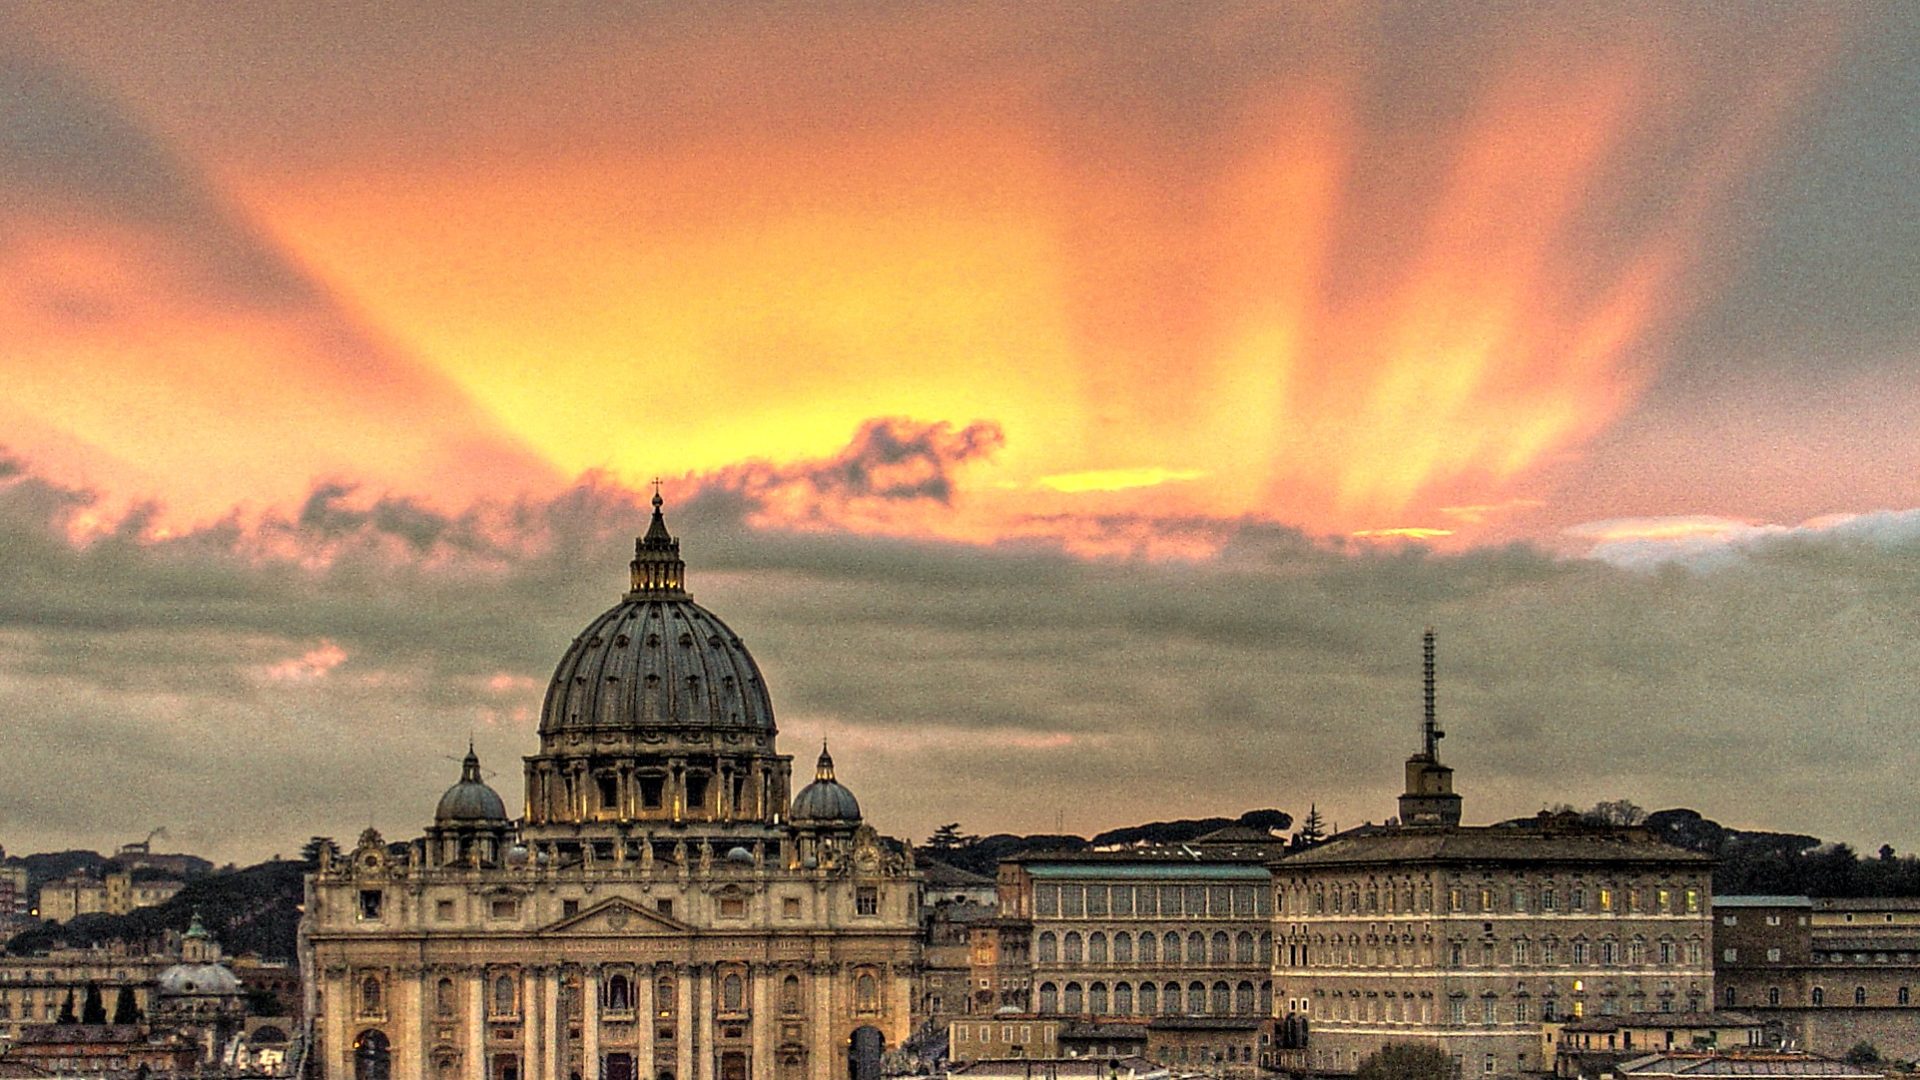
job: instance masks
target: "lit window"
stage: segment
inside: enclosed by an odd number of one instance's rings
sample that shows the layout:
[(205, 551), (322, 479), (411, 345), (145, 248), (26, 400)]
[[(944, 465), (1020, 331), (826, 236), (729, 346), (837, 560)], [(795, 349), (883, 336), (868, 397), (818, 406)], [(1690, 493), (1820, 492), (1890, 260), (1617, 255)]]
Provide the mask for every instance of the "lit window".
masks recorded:
[(859, 886), (856, 891), (856, 914), (863, 916), (873, 916), (878, 914), (878, 889), (874, 886)]

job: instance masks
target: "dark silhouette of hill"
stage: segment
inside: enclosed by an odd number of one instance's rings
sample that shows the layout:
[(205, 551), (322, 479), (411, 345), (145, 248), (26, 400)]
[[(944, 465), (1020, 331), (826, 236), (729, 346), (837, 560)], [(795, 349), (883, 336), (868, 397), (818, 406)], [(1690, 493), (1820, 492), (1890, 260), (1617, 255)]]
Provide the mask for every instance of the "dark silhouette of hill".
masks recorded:
[(49, 924), (18, 934), (6, 944), (9, 953), (28, 954), (59, 946), (89, 946), (112, 940), (151, 947), (157, 945), (167, 930), (185, 931), (196, 911), (228, 954), (252, 953), (267, 959), (290, 960), (295, 956), (297, 926), (304, 894), (303, 877), (310, 864), (283, 859), (240, 869), (221, 871), (189, 881), (179, 894), (159, 905), (138, 909), (124, 916), (98, 914), (80, 916), (65, 924)]
[(1012, 856), (1037, 852), (1074, 852), (1103, 847), (1139, 844), (1177, 844), (1190, 842), (1219, 829), (1239, 825), (1269, 832), (1282, 832), (1293, 824), (1291, 816), (1277, 809), (1250, 810), (1236, 818), (1215, 817), (1154, 822), (1109, 830), (1089, 839), (1070, 834), (1036, 834), (1023, 836), (1007, 833), (979, 837), (959, 835), (957, 825), (917, 851), (953, 866), (990, 877), (996, 874), (999, 861)]

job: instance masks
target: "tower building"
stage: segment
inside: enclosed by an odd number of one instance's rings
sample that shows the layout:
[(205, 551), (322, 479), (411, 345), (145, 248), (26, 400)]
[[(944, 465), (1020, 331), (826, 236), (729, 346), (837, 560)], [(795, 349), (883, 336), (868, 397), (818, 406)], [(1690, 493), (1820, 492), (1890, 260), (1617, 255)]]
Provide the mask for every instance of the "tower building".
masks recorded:
[(779, 752), (772, 698), (740, 636), (688, 594), (684, 561), (655, 494), (651, 524), (636, 543), (628, 590), (565, 648), (546, 692), (535, 751), (524, 759), (525, 814), (513, 820), (471, 748), (420, 839), (391, 845), (370, 828), (350, 854), (325, 861), (309, 879), (302, 941), (317, 1059), (326, 1078), (382, 1080), (865, 1080), (878, 1076), (881, 1056), (909, 1036), (917, 955), (918, 879), (909, 853), (882, 843), (823, 747), (814, 782), (789, 799), (791, 758)]

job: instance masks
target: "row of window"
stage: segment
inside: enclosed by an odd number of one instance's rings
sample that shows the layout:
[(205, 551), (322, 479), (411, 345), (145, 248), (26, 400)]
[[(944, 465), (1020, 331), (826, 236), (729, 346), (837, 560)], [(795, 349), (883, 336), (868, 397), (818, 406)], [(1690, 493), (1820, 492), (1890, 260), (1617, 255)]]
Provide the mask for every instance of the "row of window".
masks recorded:
[(1168, 963), (1209, 964), (1267, 964), (1272, 954), (1272, 933), (1262, 933), (1257, 939), (1250, 931), (1241, 931), (1231, 937), (1224, 931), (1216, 931), (1210, 937), (1196, 930), (1183, 937), (1173, 930), (1160, 935), (1147, 931), (1135, 934), (1122, 930), (1109, 935), (1102, 930), (1083, 935), (1077, 930), (1058, 935), (1053, 931), (1041, 932), (1036, 941), (1036, 960), (1041, 963)]
[[(1676, 965), (1682, 962), (1698, 968), (1704, 961), (1704, 943), (1695, 937), (1682, 942), (1664, 938), (1652, 943), (1636, 936), (1623, 943), (1610, 937), (1591, 942), (1578, 937), (1563, 945), (1557, 938), (1510, 940), (1503, 950), (1496, 941), (1449, 941), (1446, 946), (1446, 967), (1457, 969), (1498, 966), (1504, 962), (1516, 966), (1618, 966), (1635, 967)], [(1410, 935), (1382, 944), (1372, 937), (1363, 945), (1359, 936), (1319, 938), (1313, 943), (1287, 944), (1283, 950), (1286, 966), (1381, 967), (1427, 966), (1433, 964), (1433, 946), (1426, 940), (1414, 945)]]
[[(723, 918), (745, 918), (748, 913), (748, 898), (744, 892), (733, 890), (720, 893), (715, 904), (716, 915)], [(359, 918), (364, 921), (380, 920), (383, 908), (383, 890), (363, 888), (359, 895)], [(511, 920), (520, 917), (519, 899), (511, 897), (493, 897), (487, 901), (487, 918), (495, 920)], [(879, 912), (878, 886), (857, 886), (855, 893), (855, 915), (876, 916)], [(456, 918), (456, 905), (454, 899), (442, 898), (435, 902), (435, 921), (450, 922)], [(802, 917), (801, 899), (795, 897), (781, 897), (781, 917), (793, 921)], [(673, 898), (661, 897), (655, 900), (655, 909), (670, 918), (675, 914)], [(579, 899), (567, 898), (562, 901), (562, 918), (580, 914)]]
[[(497, 1019), (517, 1018), (519, 1010), (519, 979), (511, 974), (499, 974), (491, 979), (487, 1004), (490, 1017)], [(637, 1000), (635, 984), (627, 975), (615, 973), (600, 983), (598, 1007), (612, 1013), (634, 1010)], [(717, 1006), (722, 1013), (744, 1013), (747, 1008), (745, 980), (738, 972), (725, 972), (719, 980)], [(379, 976), (368, 974), (358, 984), (358, 1015), (375, 1019), (385, 1014), (384, 988)], [(879, 981), (874, 971), (859, 970), (853, 975), (854, 1007), (859, 1012), (877, 1012), (880, 1007)], [(677, 1009), (676, 982), (673, 976), (662, 974), (655, 981), (652, 1005), (656, 1017), (672, 1017)], [(459, 1011), (459, 991), (454, 979), (443, 977), (435, 984), (434, 999), (436, 1013), (443, 1018), (455, 1017)], [(802, 985), (798, 976), (790, 974), (781, 980), (778, 1006), (783, 1013), (792, 1014), (803, 1011)]]
[[(1390, 995), (1379, 997), (1336, 996), (1322, 1011), (1330, 1020), (1382, 1023), (1432, 1024), (1433, 1003), (1428, 1000), (1410, 1000)], [(1451, 1026), (1494, 1026), (1501, 1023), (1530, 1024), (1534, 1021), (1535, 1007), (1533, 1000), (1523, 994), (1515, 997), (1503, 1007), (1497, 997), (1488, 994), (1475, 1002), (1463, 997), (1450, 998), (1446, 1005), (1446, 1023)], [(1544, 998), (1538, 1005), (1539, 1020), (1549, 1023), (1586, 1016), (1586, 1000), (1577, 998), (1563, 1005), (1555, 998)], [(1610, 994), (1599, 997), (1598, 1010), (1601, 1015), (1641, 1014), (1648, 1011), (1644, 996), (1636, 992), (1623, 1002)], [(1669, 1014), (1676, 1010), (1672, 995), (1661, 996), (1655, 1011)], [(1698, 1011), (1702, 1000), (1696, 996), (1688, 998), (1687, 1012)], [(1301, 1013), (1310, 1012), (1307, 998), (1297, 1002)]]
[(1250, 885), (1095, 885), (1042, 883), (1034, 885), (1033, 900), (1036, 917), (1099, 917), (1103, 916), (1251, 918), (1271, 915), (1271, 906), (1265, 888)]
[(1039, 986), (1038, 1011), (1044, 1014), (1136, 1016), (1166, 1015), (1267, 1016), (1272, 1010), (1272, 982), (1255, 983), (1243, 979), (1235, 987), (1222, 980), (1209, 985), (1196, 981), (1187, 984), (1142, 982), (1137, 986), (1124, 980), (1111, 986), (1098, 980), (1084, 986), (1078, 981), (1068, 981), (1062, 986), (1048, 980)]
[[(1559, 913), (1700, 914), (1703, 894), (1696, 888), (1653, 887), (1573, 886), (1562, 889), (1552, 886), (1488, 886), (1473, 887), (1453, 886), (1446, 891), (1444, 901), (1447, 913)], [(1408, 884), (1399, 888), (1320, 886), (1298, 885), (1279, 889), (1276, 899), (1282, 913), (1349, 914), (1433, 912), (1434, 886)]]
[[(1873, 1004), (1866, 986), (1854, 986), (1851, 1002), (1858, 1007)], [(1908, 1006), (1912, 1004), (1909, 986), (1900, 986), (1896, 988), (1894, 1004), (1898, 1006)], [(1825, 987), (1816, 986), (1810, 990), (1810, 1005), (1819, 1006), (1827, 1004)], [(1727, 1009), (1738, 1007), (1740, 1003), (1737, 988), (1728, 985), (1723, 994)], [(1780, 987), (1769, 987), (1766, 994), (1766, 1005), (1779, 1007), (1783, 1002), (1782, 993)]]

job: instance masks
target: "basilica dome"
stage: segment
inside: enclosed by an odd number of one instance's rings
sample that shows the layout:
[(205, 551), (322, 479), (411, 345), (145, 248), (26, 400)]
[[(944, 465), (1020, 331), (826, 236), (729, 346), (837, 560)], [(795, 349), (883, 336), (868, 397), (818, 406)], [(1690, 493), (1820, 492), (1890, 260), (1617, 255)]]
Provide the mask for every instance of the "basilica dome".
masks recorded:
[(435, 822), (439, 825), (483, 823), (498, 824), (506, 822), (507, 816), (503, 800), (482, 778), (477, 755), (470, 744), (469, 752), (464, 760), (461, 779), (443, 795), (436, 810)]
[(857, 824), (861, 819), (860, 808), (852, 792), (835, 779), (833, 762), (824, 744), (817, 764), (815, 780), (795, 795), (789, 819), (798, 825), (821, 824)]
[(771, 734), (775, 728), (771, 703), (758, 668), (738, 636), (720, 619), (696, 603), (686, 594), (678, 541), (668, 534), (657, 493), (650, 527), (638, 541), (631, 569), (631, 589), (620, 602), (599, 616), (574, 640), (558, 664), (546, 696), (540, 724), (542, 737), (651, 728), (734, 728)]

